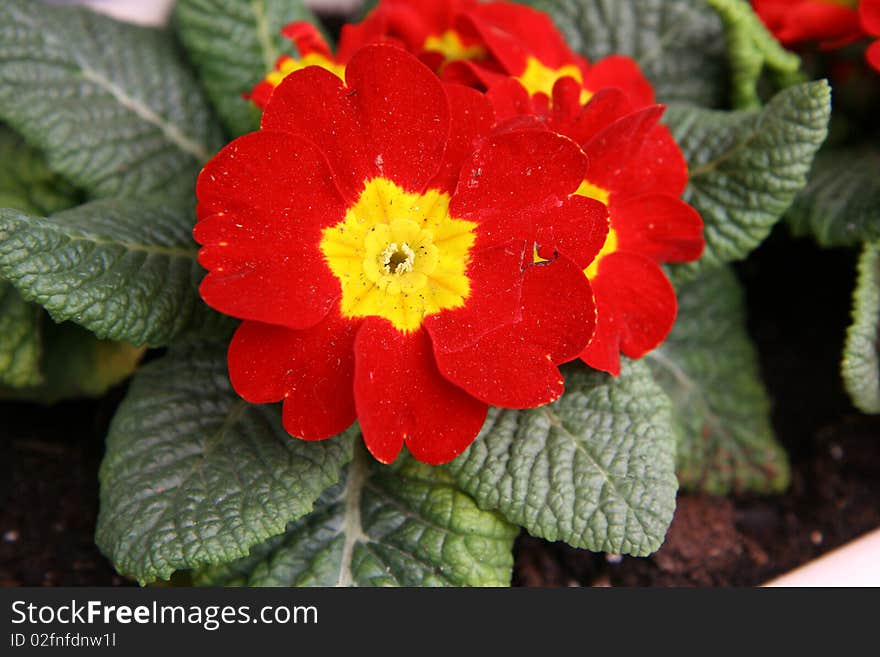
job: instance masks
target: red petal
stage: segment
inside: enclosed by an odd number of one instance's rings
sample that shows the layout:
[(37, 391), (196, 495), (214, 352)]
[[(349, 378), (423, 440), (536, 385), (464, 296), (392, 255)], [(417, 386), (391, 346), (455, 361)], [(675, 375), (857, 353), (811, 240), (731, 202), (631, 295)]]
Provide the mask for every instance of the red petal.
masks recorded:
[(575, 195), (565, 201), (561, 207), (553, 209), (542, 215), (536, 214), (531, 221), (537, 229), (534, 234), (538, 255), (546, 260), (553, 260), (558, 253), (564, 255), (583, 270), (591, 263), (606, 241), (609, 226), (608, 209), (604, 204), (591, 198)]
[(498, 327), (516, 321), (520, 311), (523, 270), (533, 257), (532, 249), (521, 242), (513, 242), (489, 248), (480, 248), (480, 236), (473, 250), (467, 272), (470, 283), (470, 293), (463, 307), (445, 311), (425, 318), (424, 325), (430, 332), (436, 348), (448, 350), (457, 350), (473, 344), (484, 335)]
[(347, 88), (334, 74), (318, 67), (310, 67), (290, 74), (276, 88), (263, 115), (262, 127), (301, 135), (315, 142), (326, 155), (341, 186), (352, 201), (358, 196), (367, 180), (381, 176), (391, 180), (408, 191), (420, 193), (439, 170), (449, 134), (449, 104), (442, 85), (433, 73), (413, 56), (395, 47), (384, 45), (371, 45), (359, 50), (346, 67)]
[(484, 95), (473, 89), (454, 84), (444, 85), (450, 105), (451, 115), (451, 125), (450, 136), (441, 169), (428, 187), (450, 192), (454, 191), (458, 183), (463, 163), (473, 152), (476, 140), (486, 135), (494, 124), (494, 113), (490, 102)]
[(467, 26), (464, 31), (479, 34), (491, 53), (510, 75), (520, 75), (525, 69), (527, 57), (534, 56), (546, 66), (556, 68), (571, 64), (577, 65), (584, 71), (587, 67), (586, 60), (572, 51), (548, 15), (535, 9), (510, 2), (489, 2), (476, 7), (462, 16), (462, 23)]
[(295, 44), (300, 56), (304, 56), (311, 53), (317, 53), (329, 59), (333, 59), (330, 49), (319, 30), (311, 23), (307, 21), (296, 21), (285, 26), (282, 30), (282, 35), (290, 40)]
[(861, 0), (858, 8), (861, 24), (864, 30), (872, 35), (880, 36), (880, 1), (876, 0)]
[(358, 324), (342, 318), (334, 311), (319, 324), (307, 330), (296, 330), (255, 322), (244, 322), (237, 331), (230, 345), (228, 358), (231, 382), (237, 393), (251, 403), (277, 402), (284, 397), (283, 425), (291, 435), (309, 440), (323, 439), (336, 435), (352, 424), (356, 418), (353, 390), (354, 368), (354, 341)]
[(614, 312), (607, 299), (600, 297), (596, 290), (595, 281), (593, 281), (594, 301), (596, 309), (596, 323), (594, 335), (589, 343), (579, 356), (586, 364), (595, 369), (603, 371), (615, 376), (620, 375), (620, 331)]
[(438, 364), (443, 374), (454, 383), (487, 404), (512, 408), (531, 408), (554, 401), (563, 393), (564, 382), (556, 366), (577, 356), (591, 338), (595, 323), (595, 313), (590, 287), (580, 268), (563, 257), (553, 262), (535, 264), (527, 268), (523, 286), (522, 319), (489, 333), (474, 345), (455, 352), (435, 350)]
[(620, 181), (642, 149), (646, 138), (656, 125), (663, 112), (663, 106), (653, 106), (630, 114), (616, 121), (599, 132), (582, 146), (588, 157), (588, 165), (584, 177), (593, 184), (612, 192), (620, 190)]
[(685, 202), (673, 196), (657, 194), (629, 198), (612, 204), (612, 223), (617, 235), (619, 250), (643, 255), (657, 262), (685, 262), (697, 259), (702, 253), (705, 243), (702, 235), (703, 223), (698, 212)]
[(563, 78), (554, 85), (554, 104), (548, 127), (570, 138), (580, 145), (584, 145), (599, 132), (621, 118), (633, 112), (632, 105), (623, 92), (616, 89), (604, 89), (595, 93), (588, 103), (582, 106), (580, 99), (580, 88), (569, 78)]
[[(494, 235), (500, 241), (507, 241), (518, 234), (509, 231), (515, 223), (523, 224), (528, 218), (524, 213), (532, 213), (560, 206), (580, 186), (586, 166), (586, 159), (580, 148), (568, 139), (548, 131), (522, 130), (496, 134), (487, 139), (463, 168), (459, 187), (450, 204), (450, 212), (455, 217), (479, 222), (494, 221), (503, 228)], [(534, 235), (534, 228), (527, 233)]]
[(199, 255), (200, 262), (209, 271), (200, 288), (204, 300), (214, 308), (232, 316), (298, 328), (308, 328), (323, 318), (340, 293), (339, 283), (327, 266), (319, 247), (321, 230), (343, 219), (345, 207), (335, 186), (326, 161), (314, 145), (302, 139), (287, 134), (263, 131), (243, 136), (227, 146), (204, 167), (197, 184), (200, 220), (194, 230), (194, 238), (203, 246)]
[(426, 463), (437, 464), (448, 462), (463, 452), (477, 435), (485, 419), (487, 407), (442, 377), (436, 365), (427, 333), (423, 329), (407, 335), (398, 331), (387, 321), (373, 317), (365, 319), (356, 339), (356, 364), (354, 390), (358, 415), (366, 446), (376, 459), (387, 464), (395, 460), (404, 442), (415, 458)]
[(615, 88), (622, 91), (636, 110), (655, 104), (655, 95), (651, 83), (647, 80), (636, 62), (627, 56), (619, 55), (612, 55), (592, 64), (583, 81), (584, 87), (594, 93), (602, 89)]
[(875, 41), (866, 49), (866, 58), (868, 62), (876, 71), (880, 72), (880, 41)]
[[(591, 281), (596, 302), (598, 319), (596, 336), (582, 355), (587, 363), (600, 369), (607, 369), (600, 364), (607, 364), (607, 354), (617, 340), (623, 353), (632, 358), (639, 358), (660, 344), (671, 330), (677, 311), (677, 304), (674, 290), (660, 267), (645, 257), (629, 253), (615, 252), (604, 257), (600, 263), (598, 273)], [(603, 317), (604, 312), (614, 317), (612, 323)]]
[[(527, 91), (516, 78), (504, 78), (503, 80), (489, 88), (486, 94), (494, 107), (496, 116), (499, 122), (524, 115), (533, 114), (533, 108), (532, 101)], [(567, 81), (571, 78), (562, 78)]]
[(631, 194), (645, 194), (649, 193), (668, 194), (679, 196), (684, 192), (688, 181), (688, 166), (683, 154), (666, 126), (657, 124), (645, 138), (638, 154), (626, 169), (622, 171), (618, 183), (619, 190)]

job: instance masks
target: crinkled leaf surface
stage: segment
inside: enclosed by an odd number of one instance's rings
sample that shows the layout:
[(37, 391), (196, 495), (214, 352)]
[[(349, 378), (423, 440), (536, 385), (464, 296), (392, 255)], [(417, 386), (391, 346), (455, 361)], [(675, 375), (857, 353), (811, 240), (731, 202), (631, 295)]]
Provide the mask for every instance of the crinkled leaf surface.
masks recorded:
[(14, 284), (22, 296), (45, 307), (57, 322), (72, 320), (102, 337), (142, 345), (159, 346), (186, 334), (207, 334), (228, 331), (230, 320), (210, 310), (198, 296), (198, 285), (204, 273), (197, 261), (197, 247), (190, 236), (195, 214), (190, 207), (172, 203), (161, 197), (138, 199), (109, 199), (97, 201), (44, 218), (12, 210), (0, 210), (0, 276)]
[(732, 261), (744, 258), (768, 236), (773, 226), (789, 207), (795, 195), (804, 187), (815, 153), (826, 137), (830, 110), (830, 88), (825, 80), (792, 86), (778, 93), (762, 110), (726, 112), (676, 105), (667, 109), (666, 120), (690, 165), (689, 182), (684, 198), (700, 212), (705, 225), (706, 251), (696, 263), (673, 266), (679, 277), (696, 274)]
[(852, 314), (853, 322), (847, 331), (842, 367), (842, 372), (845, 386), (855, 406), (866, 413), (880, 413), (880, 322), (880, 243), (866, 243), (858, 264), (858, 278), (854, 298)]
[(824, 247), (853, 246), (860, 243), (880, 240), (880, 153), (874, 150), (842, 149), (822, 152), (816, 157), (807, 185), (795, 200), (786, 216), (794, 234), (801, 236), (811, 235)]
[(344, 480), (329, 490), (319, 499), (312, 514), (290, 525), (286, 533), (254, 548), (248, 558), (199, 573), (197, 583), (215, 585), (286, 586), (508, 586), (513, 564), (512, 547), (519, 528), (504, 521), (498, 514), (480, 510), (471, 498), (457, 488), (447, 472), (404, 457), (391, 468), (373, 461), (359, 445)]
[(570, 46), (593, 61), (614, 53), (628, 55), (634, 58), (654, 85), (658, 99), (662, 102), (688, 102), (709, 107), (720, 107), (726, 95), (726, 63), (724, 38), (720, 19), (704, 0), (531, 0), (525, 3), (548, 13), (565, 36)]
[(626, 361), (618, 379), (575, 365), (567, 367), (566, 392), (559, 401), (547, 406), (523, 411), (491, 409), (483, 431), (469, 449), (448, 466), (461, 488), (472, 496), (483, 509), (498, 509), (509, 521), (523, 526), (532, 534), (552, 541), (561, 540), (575, 547), (644, 556), (656, 550), (662, 543), (674, 511), (677, 482), (674, 472), (675, 436), (672, 429), (669, 402), (644, 363)]
[(258, 129), (260, 113), (257, 107), (243, 97), (273, 68), (278, 57), (284, 53), (296, 55), (296, 47), (279, 33), (289, 22), (306, 20), (317, 24), (317, 20), (300, 0), (180, 0), (175, 7), (174, 22), (181, 40), (197, 69), (209, 97), (230, 133), (235, 136)]
[(790, 472), (785, 452), (775, 439), (770, 420), (770, 403), (760, 375), (756, 351), (746, 330), (743, 296), (739, 282), (730, 268), (722, 267), (677, 288), (679, 311), (675, 326), (665, 342), (646, 357), (658, 381), (673, 401), (673, 415), (680, 434), (677, 469), (679, 480), (683, 488), (719, 495), (749, 492), (765, 493), (780, 492), (788, 485)]
[(124, 24), (80, 8), (54, 7), (30, 0), (4, 0), (0, 5), (0, 117), (46, 153), (50, 167), (93, 196), (131, 196), (159, 190), (166, 194), (191, 192), (201, 165), (222, 145), (222, 133), (192, 75), (180, 59), (174, 40), (164, 31)]
[(140, 368), (112, 422), (100, 474), (101, 504), (96, 536), (97, 543), (121, 573), (145, 582), (167, 578), (176, 570), (229, 562), (247, 555), (251, 547), (283, 532), (289, 522), (308, 514), (321, 493), (338, 481), (342, 468), (351, 458), (351, 436), (342, 435), (322, 442), (308, 442), (290, 437), (281, 426), (279, 407), (247, 405), (229, 387), (224, 345), (201, 344), (173, 348), (166, 357)]

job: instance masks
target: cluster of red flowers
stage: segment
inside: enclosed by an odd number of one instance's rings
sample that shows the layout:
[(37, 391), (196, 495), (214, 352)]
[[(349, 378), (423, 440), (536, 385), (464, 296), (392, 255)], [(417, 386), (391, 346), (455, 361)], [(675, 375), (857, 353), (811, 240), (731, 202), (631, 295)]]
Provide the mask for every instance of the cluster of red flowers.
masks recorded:
[[(823, 49), (835, 49), (865, 38), (880, 37), (880, 0), (751, 0), (756, 12), (771, 31), (785, 46), (792, 46), (806, 42), (818, 42)], [(875, 40), (868, 47), (865, 54), (868, 63), (880, 72), (880, 41)]]
[(358, 419), (368, 449), (381, 462), (393, 462), (404, 444), (418, 460), (438, 464), (455, 458), (475, 439), (490, 406), (532, 408), (558, 399), (564, 388), (558, 365), (579, 358), (597, 369), (619, 374), (621, 353), (638, 359), (666, 338), (676, 315), (676, 296), (659, 264), (694, 260), (703, 251), (702, 220), (680, 197), (687, 183), (687, 166), (669, 131), (658, 122), (663, 111), (634, 61), (617, 55), (593, 64), (571, 51), (546, 14), (513, 3), (466, 0), (382, 0), (361, 24), (344, 26), (335, 56), (312, 25), (296, 22), (283, 32), (297, 44), (300, 58), (283, 57), (250, 95), (264, 110), (260, 130), (233, 141), (204, 168), (197, 185), (200, 261), (209, 272), (200, 289), (210, 306), (244, 320), (229, 347), (231, 384), (244, 399), (257, 404), (284, 400), (283, 423), (292, 435), (312, 441), (333, 436)]

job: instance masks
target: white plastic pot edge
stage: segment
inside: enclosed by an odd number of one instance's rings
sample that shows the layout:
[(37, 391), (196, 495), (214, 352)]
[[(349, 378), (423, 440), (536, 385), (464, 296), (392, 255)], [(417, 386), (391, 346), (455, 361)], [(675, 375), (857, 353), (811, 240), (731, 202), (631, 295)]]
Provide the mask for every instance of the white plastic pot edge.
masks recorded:
[[(88, 6), (94, 10), (111, 16), (117, 19), (147, 26), (161, 26), (167, 22), (175, 0), (49, 0), (55, 3), (80, 4)], [(352, 12), (362, 4), (362, 0), (304, 0), (306, 6), (314, 10), (328, 13), (345, 14)]]
[(762, 586), (769, 587), (880, 587), (880, 527), (847, 544), (831, 551), (812, 561), (786, 574), (771, 580)]

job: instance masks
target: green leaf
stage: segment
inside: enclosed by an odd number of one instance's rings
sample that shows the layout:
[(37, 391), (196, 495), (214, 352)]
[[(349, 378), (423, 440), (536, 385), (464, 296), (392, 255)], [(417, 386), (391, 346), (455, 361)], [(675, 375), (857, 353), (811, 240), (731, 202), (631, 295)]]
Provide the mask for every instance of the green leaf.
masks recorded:
[(880, 155), (873, 149), (842, 149), (820, 153), (816, 158), (806, 187), (796, 198), (786, 217), (793, 233), (798, 236), (812, 236), (824, 247), (854, 246), (861, 243), (880, 240)]
[(179, 0), (175, 8), (175, 24), (180, 38), (197, 69), (208, 95), (228, 130), (235, 136), (258, 129), (260, 112), (251, 102), (242, 97), (272, 69), (281, 54), (297, 55), (295, 46), (279, 34), (283, 26), (294, 21), (306, 21), (317, 23), (315, 16), (298, 0)]
[(230, 320), (209, 309), (198, 296), (197, 287), (204, 274), (197, 261), (197, 248), (190, 235), (195, 220), (192, 209), (176, 207), (163, 198), (138, 199), (110, 199), (92, 202), (47, 218), (35, 217), (13, 210), (0, 210), (0, 276), (14, 284), (23, 297), (43, 305), (57, 322), (71, 320), (94, 332), (98, 337), (124, 341), (137, 345), (160, 346), (178, 337), (194, 334), (202, 335), (228, 331)]
[(23, 300), (14, 287), (4, 281), (0, 281), (0, 384), (15, 387), (34, 386), (40, 384), (43, 379), (40, 367), (42, 352), (42, 345), (40, 333), (40, 319), (42, 312), (40, 308)]
[(800, 60), (798, 56), (784, 49), (766, 27), (746, 0), (707, 0), (708, 4), (714, 8), (722, 17), (728, 48), (732, 84), (731, 95), (732, 107), (744, 109), (761, 107), (761, 103), (758, 91), (758, 84), (762, 73), (765, 69), (781, 81), (803, 81), (798, 74), (800, 67)]
[(222, 144), (222, 134), (191, 74), (181, 62), (173, 38), (163, 31), (124, 24), (80, 8), (54, 7), (30, 0), (4, 0), (0, 5), (0, 117), (46, 154), (50, 167), (93, 196), (132, 196), (159, 190), (166, 194), (190, 193), (201, 166)]
[(760, 375), (756, 351), (746, 329), (743, 293), (733, 272), (724, 266), (678, 288), (679, 313), (673, 331), (662, 345), (646, 357), (658, 382), (673, 401), (673, 415), (680, 433), (677, 470), (681, 487), (716, 495), (747, 492), (766, 493), (780, 492), (788, 486), (790, 474), (786, 454), (775, 438), (770, 420), (770, 403)]
[(672, 429), (668, 399), (655, 383), (647, 366), (639, 362), (624, 362), (619, 379), (570, 365), (563, 397), (552, 405), (524, 411), (493, 409), (479, 437), (464, 454), (448, 466), (462, 489), (472, 495), (482, 509), (498, 509), (508, 520), (523, 526), (532, 534), (551, 541), (562, 540), (575, 547), (645, 556), (660, 547), (674, 512), (677, 484), (674, 472), (675, 436)]
[(80, 193), (49, 168), (40, 152), (26, 144), (22, 138), (11, 130), (0, 126), (0, 208), (12, 208), (37, 214), (47, 214), (71, 207), (80, 202)]
[(858, 278), (854, 298), (852, 317), (853, 322), (847, 331), (842, 366), (842, 372), (845, 386), (855, 406), (864, 412), (874, 414), (880, 413), (880, 356), (878, 352), (880, 341), (880, 243), (866, 244), (858, 263)]
[[(72, 323), (56, 324), (47, 318), (43, 318), (41, 350), (43, 354), (40, 368), (42, 383), (36, 386), (11, 389), (0, 388), (0, 399), (19, 399), (51, 404), (61, 400), (101, 396), (133, 373), (146, 349), (119, 342), (99, 340), (90, 332)], [(42, 315), (43, 311), (33, 304), (29, 306)]]
[(168, 578), (174, 571), (228, 562), (247, 555), (250, 547), (284, 531), (289, 522), (309, 513), (320, 494), (339, 480), (341, 469), (351, 458), (351, 435), (310, 443), (290, 437), (281, 426), (279, 406), (249, 406), (232, 391), (226, 371), (225, 345), (199, 344), (173, 349), (166, 357), (140, 368), (110, 426), (105, 457), (100, 470), (101, 504), (95, 541), (122, 574), (136, 577), (141, 583)]
[(614, 53), (629, 55), (635, 59), (654, 86), (658, 97), (663, 102), (687, 102), (710, 107), (720, 107), (726, 94), (726, 63), (721, 21), (703, 0), (531, 0), (524, 3), (546, 12), (551, 16), (571, 47), (593, 61)]
[(667, 111), (666, 119), (690, 166), (689, 183), (684, 198), (700, 212), (705, 225), (706, 251), (697, 262), (673, 267), (679, 277), (690, 276), (745, 257), (768, 236), (773, 226), (789, 207), (795, 195), (804, 187), (815, 153), (826, 137), (830, 110), (830, 88), (824, 80), (790, 87), (780, 92), (760, 111), (744, 110), (732, 112), (715, 111), (686, 106), (673, 106)]
[(471, 498), (457, 489), (447, 472), (406, 458), (389, 467), (374, 462), (360, 445), (344, 480), (326, 492), (319, 500), (313, 513), (290, 525), (286, 533), (254, 548), (248, 558), (199, 573), (195, 582), (205, 585), (296, 586), (508, 586), (513, 565), (512, 546), (519, 529), (492, 512), (481, 511)]

